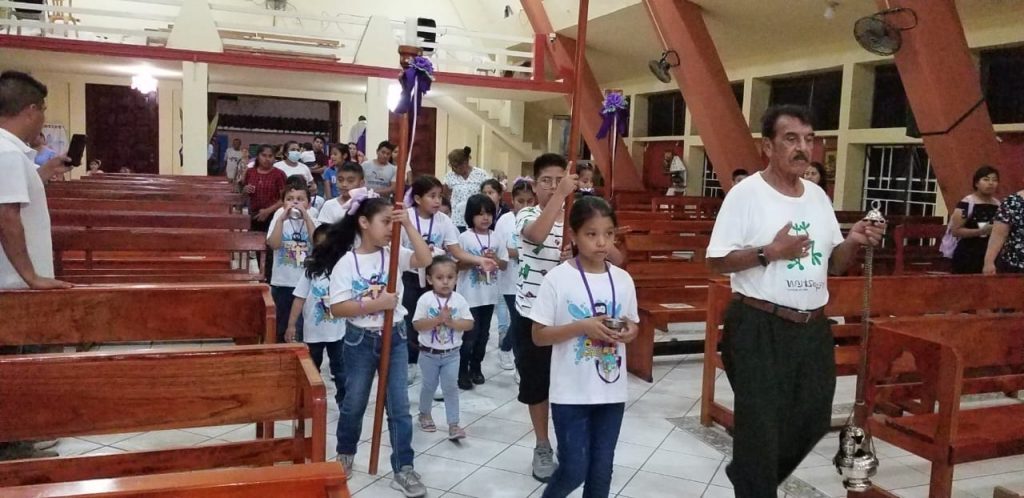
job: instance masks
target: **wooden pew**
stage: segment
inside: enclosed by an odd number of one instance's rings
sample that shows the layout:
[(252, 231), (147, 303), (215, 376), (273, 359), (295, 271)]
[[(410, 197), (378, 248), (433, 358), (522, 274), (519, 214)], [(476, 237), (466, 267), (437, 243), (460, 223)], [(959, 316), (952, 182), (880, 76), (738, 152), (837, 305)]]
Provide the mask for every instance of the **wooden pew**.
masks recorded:
[(225, 205), (213, 205), (188, 201), (148, 201), (126, 200), (92, 199), (62, 198), (47, 198), (48, 209), (55, 210), (113, 211), (165, 212), (184, 213), (209, 213), (213, 214), (230, 213), (233, 206)]
[(174, 228), (241, 230), (248, 230), (251, 223), (250, 217), (242, 214), (220, 213), (188, 213), (157, 211), (84, 210), (80, 209), (50, 209), (51, 224), (55, 226), (63, 226), (87, 228)]
[(57, 345), (93, 343), (183, 341), (230, 339), (240, 345), (265, 343), (273, 344), (276, 337), (276, 313), (269, 287), (263, 284), (195, 285), (97, 286), (45, 291), (13, 290), (0, 291), (0, 308), (4, 309), (4, 325), (0, 329), (0, 346)]
[[(696, 234), (690, 235), (662, 233), (658, 234), (629, 234), (624, 237), (624, 249), (628, 267), (634, 261), (680, 261), (701, 262), (705, 261), (705, 253), (710, 239), (710, 235)], [(699, 273), (705, 275), (709, 273), (707, 268), (698, 269)]]
[(618, 190), (615, 193), (612, 203), (616, 211), (650, 211), (650, 199), (653, 197), (663, 195), (664, 190), (656, 191), (626, 191)]
[(653, 212), (646, 210), (637, 211), (633, 210), (616, 210), (616, 215), (617, 221), (621, 224), (627, 224), (635, 220), (656, 220), (671, 221), (671, 213), (665, 212)]
[(663, 211), (668, 211), (674, 219), (685, 219), (692, 220), (707, 219), (714, 220), (721, 207), (722, 199), (709, 197), (689, 196), (657, 196), (650, 199), (650, 208), (652, 212)]
[(117, 497), (150, 498), (170, 498), (174, 497), (215, 498), (288, 497), (305, 498), (346, 498), (350, 496), (341, 464), (333, 461), (300, 465), (248, 468), (209, 470), (81, 481), (12, 487), (1, 490), (5, 498), (113, 498)]
[(655, 342), (656, 330), (667, 330), (670, 323), (693, 322), (702, 322), (706, 317), (707, 280), (697, 278), (690, 281), (674, 281), (666, 287), (637, 287), (638, 311), (640, 320), (639, 325), (640, 329), (637, 338), (626, 346), (627, 371), (648, 382), (653, 382), (653, 360), (655, 356), (677, 354), (697, 353), (703, 351), (703, 340)]
[(713, 229), (714, 224), (714, 220), (675, 220), (669, 221), (653, 219), (638, 219), (634, 220), (629, 220), (625, 223), (620, 222), (619, 231), (624, 234), (650, 234), (663, 233), (683, 235), (710, 235)]
[(939, 250), (942, 239), (946, 232), (946, 226), (939, 224), (903, 224), (895, 227), (892, 234), (895, 250), (895, 256), (893, 268), (893, 275), (899, 275), (915, 273), (949, 273), (951, 269), (951, 260), (944, 257)]
[[(241, 193), (225, 192), (161, 191), (142, 192), (125, 189), (112, 190), (96, 189), (54, 188), (48, 185), (46, 192), (48, 199), (62, 198), (67, 199), (92, 199), (142, 201), (162, 201), (193, 202), (202, 204), (239, 206), (244, 203), (244, 197)], [(50, 185), (59, 185), (61, 182), (54, 182)]]
[[(932, 314), (976, 313), (988, 310), (1009, 309), (1024, 310), (1024, 277), (1012, 275), (989, 276), (975, 275), (916, 275), (912, 276), (882, 276), (874, 278), (871, 306), (874, 317), (916, 317)], [(733, 412), (715, 401), (715, 379), (719, 370), (724, 368), (718, 348), (725, 311), (732, 299), (732, 291), (727, 280), (715, 280), (709, 285), (704, 349), (705, 355), (701, 408), (701, 422), (705, 425), (716, 423), (731, 429), (733, 422)], [(830, 299), (824, 311), (828, 317), (844, 317), (846, 324), (831, 327), (837, 343), (835, 354), (837, 375), (855, 375), (859, 356), (861, 325), (856, 322), (862, 311), (862, 299), (863, 277), (831, 277), (828, 281)]]
[[(267, 437), (239, 442), (92, 456), (87, 455), (0, 462), (0, 487), (244, 466), (264, 466), (282, 462), (323, 462), (325, 457), (326, 419), (326, 389), (305, 345), (291, 344), (118, 353), (94, 353), (0, 356), (0, 400), (0, 441), (16, 441), (241, 424), (291, 420), (295, 429), (292, 437)], [(311, 437), (306, 437), (306, 419), (312, 418)]]
[[(961, 396), (968, 394), (1014, 392), (1024, 388), (1024, 315), (1015, 314), (1006, 316), (934, 317), (880, 321), (874, 323), (869, 347), (869, 365), (866, 380), (866, 424), (874, 436), (931, 461), (930, 498), (950, 497), (952, 490), (953, 469), (956, 464), (1024, 454), (1024, 405), (1019, 402), (970, 408), (961, 406)], [(915, 382), (899, 379), (900, 365), (909, 359), (914, 366)], [(893, 403), (906, 407), (899, 413), (875, 409)]]
[(149, 174), (137, 173), (107, 173), (102, 175), (88, 176), (83, 176), (80, 180), (87, 181), (111, 181), (115, 180), (132, 181), (161, 181), (191, 183), (228, 183), (227, 178), (222, 176), (169, 175)]

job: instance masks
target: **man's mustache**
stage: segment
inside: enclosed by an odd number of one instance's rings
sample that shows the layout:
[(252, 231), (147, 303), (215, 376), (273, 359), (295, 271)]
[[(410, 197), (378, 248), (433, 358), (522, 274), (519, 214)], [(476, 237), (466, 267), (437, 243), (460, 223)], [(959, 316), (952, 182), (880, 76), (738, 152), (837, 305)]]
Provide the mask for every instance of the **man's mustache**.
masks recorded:
[(809, 159), (805, 154), (801, 153), (798, 153), (794, 155), (793, 159), (794, 161), (798, 160), (809, 161)]

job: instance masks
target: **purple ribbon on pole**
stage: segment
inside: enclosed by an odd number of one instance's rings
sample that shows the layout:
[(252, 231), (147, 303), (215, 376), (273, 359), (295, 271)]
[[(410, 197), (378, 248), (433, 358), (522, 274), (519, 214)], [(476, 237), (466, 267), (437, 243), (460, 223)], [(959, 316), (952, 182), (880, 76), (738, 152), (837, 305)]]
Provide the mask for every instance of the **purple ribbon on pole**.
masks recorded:
[(602, 119), (602, 123), (597, 134), (597, 139), (602, 139), (606, 137), (611, 129), (616, 116), (618, 117), (616, 124), (617, 128), (616, 132), (618, 136), (625, 136), (628, 119), (628, 105), (621, 93), (615, 92), (609, 92), (606, 96), (601, 111)]
[[(421, 108), (423, 96), (430, 90), (431, 84), (434, 79), (433, 75), (434, 69), (430, 60), (422, 56), (415, 56), (408, 67), (404, 70), (399, 78), (403, 91), (395, 112), (399, 114), (404, 114), (413, 108), (417, 111)], [(412, 99), (416, 99), (413, 105)]]

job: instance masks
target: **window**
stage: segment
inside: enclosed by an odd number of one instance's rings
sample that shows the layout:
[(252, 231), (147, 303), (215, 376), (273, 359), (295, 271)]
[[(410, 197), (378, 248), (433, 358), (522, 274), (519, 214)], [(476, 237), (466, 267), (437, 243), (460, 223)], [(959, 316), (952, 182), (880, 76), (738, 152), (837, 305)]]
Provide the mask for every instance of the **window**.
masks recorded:
[(713, 165), (707, 155), (705, 153), (703, 172), (702, 178), (703, 182), (702, 187), (702, 196), (707, 197), (719, 197), (723, 195), (723, 191), (720, 183), (714, 171)]
[(775, 79), (771, 81), (771, 89), (769, 101), (770, 105), (791, 104), (807, 106), (811, 110), (813, 118), (813, 127), (818, 130), (838, 130), (842, 80), (842, 71), (832, 71), (813, 75)]
[(648, 95), (648, 136), (680, 136), (684, 134), (685, 109), (685, 103), (679, 91), (668, 92)]
[(1024, 80), (1024, 47), (1009, 48), (981, 51), (980, 60), (982, 87), (985, 94), (990, 115), (994, 124), (1015, 123), (1024, 123), (1024, 94), (1021, 90), (1020, 82)]
[(933, 216), (934, 212), (938, 186), (925, 148), (921, 145), (872, 145), (867, 147), (862, 200), (862, 209), (866, 211), (875, 199), (880, 202), (882, 212), (887, 215)]
[(871, 128), (893, 128), (906, 127), (912, 118), (910, 114), (911, 110), (897, 69), (895, 65), (878, 66), (875, 70), (874, 91), (871, 119)]

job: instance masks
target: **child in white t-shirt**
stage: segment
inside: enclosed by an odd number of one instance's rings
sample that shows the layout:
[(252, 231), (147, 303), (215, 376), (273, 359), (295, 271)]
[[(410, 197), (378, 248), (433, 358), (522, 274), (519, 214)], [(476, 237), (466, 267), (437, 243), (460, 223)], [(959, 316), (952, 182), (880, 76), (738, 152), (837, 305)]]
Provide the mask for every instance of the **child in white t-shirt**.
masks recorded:
[(389, 437), (392, 450), (391, 461), (394, 477), (392, 487), (400, 490), (408, 497), (425, 496), (426, 488), (413, 468), (412, 423), (409, 407), (406, 365), (408, 361), (407, 335), (403, 319), (407, 311), (400, 305), (403, 288), (401, 280), (397, 280), (396, 293), (386, 292), (390, 269), (390, 248), (393, 222), (401, 223), (414, 249), (400, 248), (397, 264), (399, 272), (428, 265), (432, 259), (430, 250), (403, 209), (393, 209), (389, 203), (371, 191), (353, 195), (348, 210), (341, 223), (329, 230), (325, 245), (342, 254), (331, 272), (329, 301), (332, 314), (347, 320), (343, 351), (345, 370), (345, 395), (340, 411), (337, 454), (348, 476), (351, 472), (374, 377), (381, 359), (382, 334), (386, 312), (393, 309), (391, 343), (388, 359), (390, 374), (387, 380), (387, 407)]
[[(292, 306), (294, 289), (303, 272), (305, 260), (311, 248), (311, 236), (315, 228), (316, 210), (309, 205), (309, 193), (304, 182), (300, 177), (287, 181), (282, 196), (284, 205), (275, 212), (267, 236), (267, 244), (273, 252), (273, 265), (270, 285), (277, 313), (277, 342), (283, 342)], [(297, 329), (302, 330), (301, 319)]]
[(465, 439), (465, 430), (459, 426), (459, 392), (457, 381), (463, 332), (473, 329), (473, 318), (467, 300), (454, 290), (457, 272), (457, 263), (445, 255), (434, 256), (433, 262), (426, 269), (428, 282), (432, 289), (421, 296), (416, 305), (412, 320), (414, 329), (419, 333), (417, 346), (420, 350), (419, 366), (423, 375), (419, 404), (419, 425), (424, 432), (436, 432), (431, 413), (433, 397), (439, 383), (444, 397), (446, 417), (449, 428), (449, 440)]
[(495, 306), (501, 297), (498, 280), (498, 270), (507, 267), (507, 244), (494, 235), (490, 228), (496, 209), (494, 202), (485, 194), (475, 194), (466, 201), (465, 219), (468, 229), (459, 236), (459, 242), (463, 249), (475, 257), (480, 257), (495, 261), (498, 267), (493, 271), (484, 270), (473, 263), (460, 260), (459, 265), (460, 270), (457, 287), (469, 304), (474, 321), (474, 328), (463, 338), (458, 385), (460, 389), (467, 390), (485, 382), (481, 366), (485, 355), (491, 321)]
[(365, 187), (362, 166), (350, 162), (335, 166), (335, 175), (334, 180), (340, 195), (325, 202), (323, 207), (316, 221), (323, 223), (339, 223), (344, 216), (353, 192)]
[[(514, 361), (514, 338), (512, 334), (510, 310), (515, 308), (515, 299), (518, 288), (519, 258), (519, 234), (516, 230), (516, 216), (520, 210), (526, 207), (535, 205), (536, 199), (531, 182), (525, 179), (521, 179), (516, 181), (512, 188), (512, 211), (504, 213), (498, 220), (495, 226), (494, 236), (506, 245), (508, 257), (506, 269), (499, 273), (499, 287), (503, 302), (499, 302), (499, 309), (497, 313), (499, 336), (499, 363), (502, 369), (511, 370), (515, 368)], [(507, 309), (503, 315), (500, 309), (502, 303)]]
[[(532, 338), (537, 345), (552, 345), (549, 397), (553, 422), (558, 444), (558, 466), (547, 485), (542, 498), (564, 498), (583, 484), (588, 495), (608, 496), (612, 477), (614, 452), (621, 426), (627, 394), (625, 343), (631, 342), (638, 334), (638, 317), (635, 287), (629, 273), (607, 262), (609, 248), (614, 245), (616, 224), (611, 207), (602, 199), (590, 195), (577, 200), (570, 213), (571, 234), (578, 250), (578, 256), (555, 267), (544, 278), (528, 317), (533, 321)], [(619, 324), (611, 324), (607, 319), (619, 319)]]

